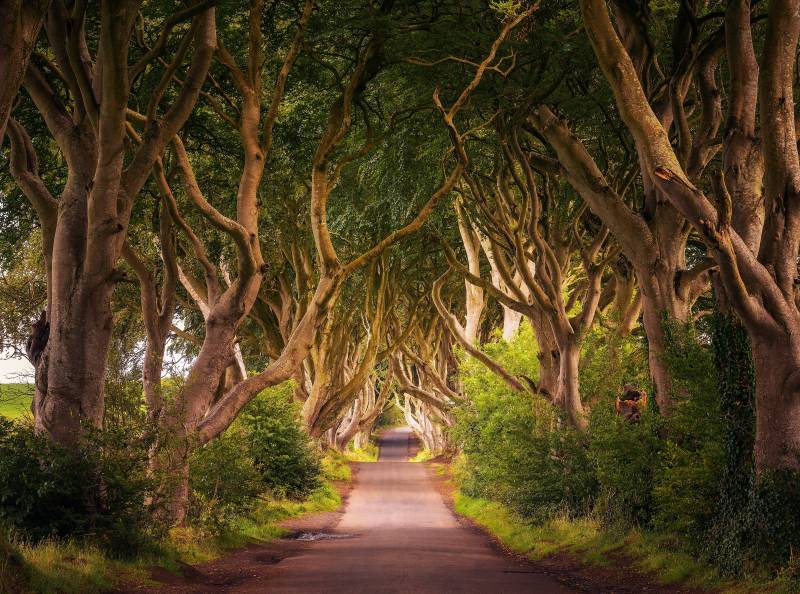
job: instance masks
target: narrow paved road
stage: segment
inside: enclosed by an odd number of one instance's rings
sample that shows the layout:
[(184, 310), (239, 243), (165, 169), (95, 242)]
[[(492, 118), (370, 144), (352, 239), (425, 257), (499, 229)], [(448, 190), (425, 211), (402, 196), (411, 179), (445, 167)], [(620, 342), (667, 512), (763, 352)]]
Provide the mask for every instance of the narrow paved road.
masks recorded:
[(445, 505), (429, 479), (424, 465), (407, 462), (410, 431), (401, 429), (389, 432), (381, 441), (380, 462), (362, 465), (344, 516), (335, 531), (340, 538), (317, 541), (302, 554), (285, 559), (274, 567), (260, 584), (242, 584), (232, 591), (317, 594), (394, 593), (514, 593), (569, 594), (568, 590), (546, 576), (532, 572), (530, 567), (516, 562), (493, 550), (485, 538), (460, 525)]

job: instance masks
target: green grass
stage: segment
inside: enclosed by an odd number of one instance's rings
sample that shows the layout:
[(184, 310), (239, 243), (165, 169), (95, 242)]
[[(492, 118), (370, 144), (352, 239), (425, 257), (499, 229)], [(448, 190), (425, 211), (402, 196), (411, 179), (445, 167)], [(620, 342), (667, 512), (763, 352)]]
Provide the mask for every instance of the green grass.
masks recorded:
[(43, 594), (68, 594), (104, 592), (121, 583), (145, 579), (147, 574), (144, 563), (139, 562), (127, 563), (110, 559), (96, 548), (67, 542), (44, 542), (34, 546), (24, 545), (17, 546), (25, 567), (24, 572), (28, 591)]
[(330, 449), (326, 454), (322, 461), (322, 466), (323, 474), (327, 480), (336, 481), (352, 481), (352, 471), (350, 467), (348, 458), (342, 453)]
[(175, 572), (179, 571), (182, 564), (197, 564), (212, 560), (231, 550), (255, 542), (266, 541), (283, 536), (287, 531), (277, 524), (282, 520), (310, 513), (332, 511), (341, 506), (341, 497), (328, 479), (304, 501), (265, 499), (247, 516), (238, 519), (222, 534), (210, 535), (195, 527), (171, 529), (168, 539), (154, 546), (152, 553), (129, 561), (112, 560), (98, 549), (89, 545), (66, 542), (47, 541), (34, 545), (15, 543), (13, 547), (22, 563), (22, 570), (5, 561), (0, 553), (0, 592), (5, 592), (2, 585), (21, 580), (28, 585), (25, 591), (46, 594), (92, 594), (107, 591), (123, 584), (148, 581), (149, 567), (160, 566)]
[(30, 407), (33, 395), (33, 385), (20, 383), (8, 383), (4, 384), (0, 384), (0, 415), (8, 418), (15, 419), (30, 413)]
[(284, 536), (288, 531), (277, 524), (282, 520), (301, 516), (306, 514), (336, 510), (341, 504), (341, 499), (334, 487), (327, 480), (305, 500), (299, 501), (284, 499), (266, 499), (248, 516), (240, 518), (226, 532), (211, 537), (204, 535), (202, 531), (192, 527), (173, 529), (162, 553), (156, 564), (177, 570), (178, 562), (193, 564), (202, 563), (218, 557), (229, 550), (242, 547), (253, 542), (266, 541)]
[(470, 497), (456, 490), (454, 500), (457, 513), (470, 518), (496, 537), (510, 550), (536, 560), (564, 550), (588, 564), (600, 566), (614, 564), (616, 556), (622, 556), (641, 571), (650, 573), (662, 583), (679, 583), (701, 589), (711, 589), (728, 594), (750, 594), (769, 592), (792, 592), (787, 580), (763, 581), (756, 579), (733, 582), (719, 578), (714, 571), (693, 556), (681, 550), (680, 544), (668, 536), (646, 533), (639, 530), (615, 531), (604, 530), (599, 520), (591, 517), (572, 518), (565, 516), (558, 516), (542, 524), (531, 524), (507, 507), (497, 502)]
[(435, 455), (430, 450), (426, 449), (421, 449), (413, 458), (409, 459), (409, 462), (425, 462), (435, 457)]
[(374, 443), (368, 443), (365, 448), (361, 448), (349, 447), (344, 454), (347, 459), (354, 462), (374, 462), (378, 461), (379, 449)]

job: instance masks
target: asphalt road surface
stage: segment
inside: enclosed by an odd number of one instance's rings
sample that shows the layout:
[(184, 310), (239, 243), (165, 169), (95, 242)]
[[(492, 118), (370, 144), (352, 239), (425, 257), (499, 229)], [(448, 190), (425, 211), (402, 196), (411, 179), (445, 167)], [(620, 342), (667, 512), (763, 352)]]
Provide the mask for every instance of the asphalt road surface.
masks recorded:
[(356, 486), (351, 494), (345, 514), (333, 533), (337, 538), (316, 541), (300, 555), (287, 558), (275, 566), (265, 582), (233, 589), (234, 592), (316, 593), (487, 593), (492, 594), (515, 593), (566, 594), (571, 592), (547, 576), (533, 572), (530, 566), (516, 561), (493, 549), (485, 537), (458, 523), (432, 484), (423, 465), (407, 462), (410, 433), (406, 428), (388, 432), (380, 442), (380, 462), (361, 465)]

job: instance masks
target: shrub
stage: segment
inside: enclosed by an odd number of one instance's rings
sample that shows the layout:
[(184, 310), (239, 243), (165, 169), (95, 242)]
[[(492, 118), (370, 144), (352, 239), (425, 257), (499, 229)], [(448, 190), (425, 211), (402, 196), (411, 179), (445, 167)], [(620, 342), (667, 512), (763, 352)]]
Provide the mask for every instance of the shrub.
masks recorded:
[(600, 511), (604, 513), (606, 521), (627, 526), (646, 524), (650, 522), (653, 504), (652, 495), (654, 482), (658, 467), (662, 443), (658, 437), (659, 419), (651, 410), (645, 411), (639, 423), (629, 423), (615, 413), (612, 398), (605, 398), (592, 409), (588, 434), (589, 442), (589, 456), (595, 469), (603, 504)]
[(720, 499), (714, 521), (709, 534), (710, 551), (713, 562), (727, 575), (741, 574), (752, 538), (754, 522), (754, 504), (753, 497), (755, 486), (754, 444), (755, 434), (755, 375), (749, 338), (741, 321), (734, 315), (720, 313), (715, 314), (710, 320), (713, 349), (719, 382), (720, 412), (724, 425), (723, 430), (724, 462), (720, 483)]
[(147, 458), (145, 445), (140, 440), (141, 435), (132, 429), (87, 430), (85, 444), (73, 450), (59, 447), (41, 435), (35, 435), (31, 425), (0, 419), (0, 523), (26, 541), (37, 542), (50, 537), (61, 538), (89, 539), (111, 553), (120, 555), (133, 554), (146, 544), (157, 529), (145, 505), (153, 486), (146, 473)]
[[(476, 361), (462, 357), (461, 377), (467, 398), (453, 412), (455, 420), (450, 437), (463, 450), (454, 467), (461, 491), (466, 496), (504, 503), (527, 519), (542, 521), (562, 510), (569, 515), (598, 512), (607, 525), (617, 528), (650, 527), (726, 574), (742, 574), (751, 569), (772, 571), (790, 591), (796, 591), (800, 573), (797, 552), (800, 548), (800, 473), (789, 470), (765, 472), (755, 479), (753, 448), (755, 429), (754, 376), (751, 350), (744, 327), (733, 316), (713, 315), (696, 324), (665, 323), (666, 347), (663, 357), (673, 380), (673, 406), (669, 415), (659, 416), (652, 397), (640, 423), (631, 424), (615, 414), (613, 402), (625, 382), (646, 386), (648, 373), (644, 343), (636, 337), (620, 337), (596, 327), (585, 339), (580, 373), (582, 397), (590, 411), (588, 431), (576, 433), (550, 404), (541, 399), (514, 392)], [(512, 372), (536, 377), (535, 343), (528, 327), (524, 327), (519, 337), (510, 344), (494, 343), (484, 348)]]
[(725, 420), (721, 412), (717, 375), (712, 350), (705, 335), (699, 333), (695, 326), (674, 323), (666, 323), (667, 342), (664, 357), (673, 379), (673, 408), (664, 422), (665, 441), (660, 468), (654, 486), (654, 507), (655, 523), (661, 530), (682, 536), (685, 540), (697, 544), (696, 549), (705, 549), (706, 538), (718, 508), (720, 492), (720, 479), (724, 462), (723, 435)]
[(650, 387), (647, 346), (643, 337), (635, 335), (622, 336), (615, 332), (596, 326), (588, 332), (583, 341), (582, 346), (580, 372), (580, 385), (582, 399), (585, 405), (591, 408), (598, 405), (607, 407), (609, 399), (613, 402), (625, 383), (632, 383), (646, 390)]
[[(596, 491), (596, 482), (587, 456), (584, 437), (566, 426), (564, 421), (551, 405), (542, 399), (512, 391), (500, 379), (473, 360), (465, 359), (462, 363), (462, 375), (468, 399), (453, 412), (456, 421), (450, 436), (462, 446), (466, 459), (462, 469), (462, 491), (468, 495), (503, 501), (525, 517), (547, 517), (561, 510), (574, 514), (588, 509)], [(525, 324), (516, 340), (509, 344), (501, 343), (487, 345), (493, 356), (513, 371), (536, 377), (537, 351), (529, 326)]]
[(392, 404), (389, 404), (383, 409), (376, 422), (375, 429), (379, 430), (383, 428), (387, 428), (405, 425), (405, 420), (403, 412), (399, 407)]
[(246, 434), (239, 425), (234, 425), (221, 436), (195, 451), (190, 458), (190, 491), (189, 522), (214, 534), (222, 533), (240, 517), (249, 513), (259, 497), (265, 490), (261, 475), (247, 449), (248, 441)]
[(293, 399), (293, 385), (288, 382), (262, 392), (248, 405), (229, 429), (221, 436), (193, 453), (190, 462), (190, 521), (201, 528), (216, 533), (223, 532), (238, 519), (251, 514), (258, 499), (264, 495), (281, 498), (301, 499), (311, 494), (321, 483), (321, 465), (319, 457), (310, 439), (300, 426), (298, 406)]
[(274, 496), (297, 499), (305, 497), (321, 484), (321, 466), (319, 456), (306, 432), (301, 428), (298, 405), (293, 398), (294, 386), (290, 381), (263, 392), (246, 407), (241, 416), (241, 424), (248, 453), (260, 475), (264, 488)]
[(797, 560), (792, 558), (800, 549), (800, 471), (782, 469), (762, 472), (758, 478), (753, 499), (753, 517), (755, 529), (754, 550), (756, 559), (761, 563), (773, 568), (777, 568), (791, 561), (796, 572)]

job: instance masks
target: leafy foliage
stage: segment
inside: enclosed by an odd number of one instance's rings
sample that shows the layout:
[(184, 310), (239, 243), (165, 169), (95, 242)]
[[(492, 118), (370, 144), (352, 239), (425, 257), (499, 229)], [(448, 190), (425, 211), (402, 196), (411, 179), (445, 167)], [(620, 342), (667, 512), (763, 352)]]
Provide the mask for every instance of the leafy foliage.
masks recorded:
[(30, 425), (0, 418), (0, 525), (15, 532), (22, 538), (36, 542), (50, 537), (87, 539), (115, 554), (132, 554), (139, 550), (157, 534), (158, 528), (152, 521), (144, 502), (154, 486), (146, 474), (146, 447), (135, 447), (141, 436), (129, 428), (88, 431), (86, 443), (76, 450), (66, 450), (35, 434)]
[(222, 532), (240, 517), (249, 514), (262, 496), (295, 499), (305, 498), (321, 486), (322, 469), (319, 456), (307, 435), (300, 428), (297, 404), (292, 400), (293, 385), (288, 382), (263, 392), (247, 406), (237, 421), (220, 437), (194, 452), (190, 462), (191, 519), (195, 524), (214, 532)]
[(607, 399), (600, 402), (593, 410), (590, 417), (589, 440), (589, 455), (593, 463), (602, 496), (602, 510), (609, 521), (627, 526), (646, 524), (650, 519), (653, 508), (653, 491), (655, 476), (658, 471), (660, 449), (663, 445), (658, 436), (659, 418), (650, 411), (645, 412), (640, 423), (629, 423), (615, 413), (612, 400)]
[(666, 436), (659, 472), (654, 485), (655, 524), (662, 529), (678, 534), (695, 542), (704, 543), (712, 521), (717, 511), (719, 496), (719, 478), (724, 461), (723, 442), (724, 417), (720, 414), (720, 399), (713, 355), (707, 336), (700, 335), (695, 327), (665, 322), (667, 341), (665, 358), (673, 378), (673, 397), (675, 404), (664, 424)]
[(193, 453), (190, 462), (190, 501), (189, 510), (191, 523), (214, 533), (221, 533), (240, 517), (252, 511), (258, 498), (264, 490), (260, 475), (253, 460), (249, 455), (241, 428), (233, 427), (223, 435)]
[(241, 416), (241, 424), (244, 431), (246, 447), (263, 484), (269, 492), (275, 496), (297, 499), (305, 497), (320, 485), (321, 467), (319, 457), (311, 441), (300, 426), (298, 405), (293, 398), (294, 386), (290, 381), (262, 393), (245, 410)]
[[(594, 498), (597, 485), (581, 435), (565, 426), (563, 420), (545, 400), (514, 393), (493, 374), (473, 361), (463, 360), (462, 367), (464, 386), (469, 399), (455, 410), (456, 424), (450, 436), (463, 447), (465, 462), (462, 468), (462, 489), (468, 494), (500, 500), (527, 517), (545, 517), (563, 509), (574, 514), (586, 511)], [(511, 344), (497, 343), (490, 347), (493, 356), (514, 371), (536, 376), (536, 348), (528, 325)]]
[[(795, 473), (771, 473), (754, 482), (752, 451), (753, 427), (753, 375), (746, 335), (737, 321), (717, 314), (703, 326), (666, 323), (667, 346), (664, 357), (673, 379), (674, 406), (665, 418), (649, 407), (639, 423), (628, 423), (615, 413), (613, 401), (626, 378), (646, 378), (646, 363), (638, 337), (609, 336), (605, 330), (595, 330), (587, 339), (589, 359), (581, 370), (582, 386), (593, 395), (588, 430), (580, 435), (564, 423), (549, 403), (515, 393), (473, 360), (462, 360), (461, 368), (465, 391), (471, 398), (455, 409), (456, 423), (450, 435), (463, 449), (457, 472), (464, 495), (501, 502), (530, 521), (543, 522), (563, 515), (592, 517), (613, 528), (645, 528), (679, 539), (690, 552), (714, 563), (723, 573), (740, 573), (749, 563), (779, 567), (789, 561), (800, 527), (795, 503), (800, 494)], [(484, 346), (499, 361), (517, 373), (535, 373), (536, 344), (525, 327), (518, 338), (510, 344), (499, 342)], [(616, 356), (623, 370), (597, 364)]]

